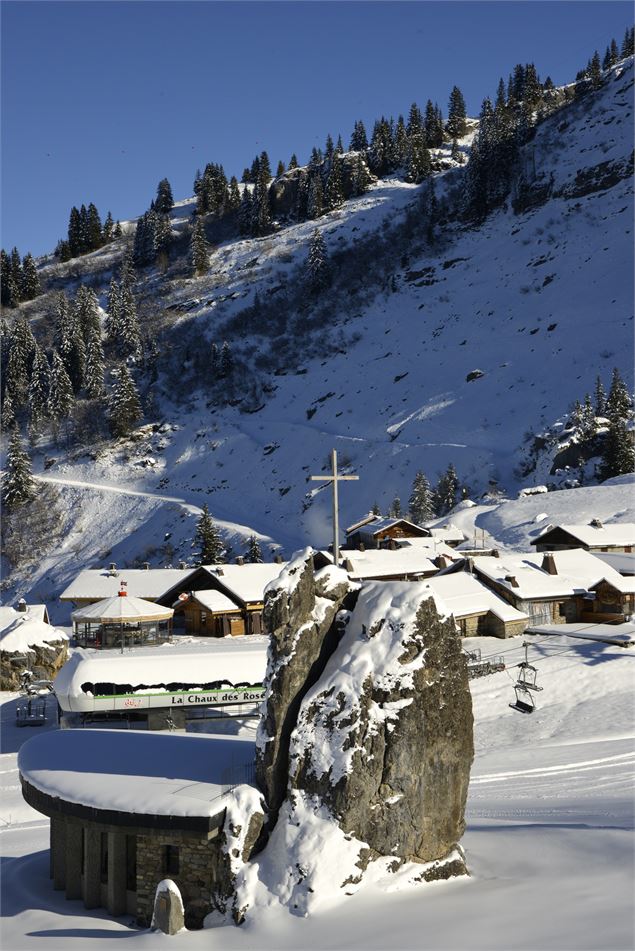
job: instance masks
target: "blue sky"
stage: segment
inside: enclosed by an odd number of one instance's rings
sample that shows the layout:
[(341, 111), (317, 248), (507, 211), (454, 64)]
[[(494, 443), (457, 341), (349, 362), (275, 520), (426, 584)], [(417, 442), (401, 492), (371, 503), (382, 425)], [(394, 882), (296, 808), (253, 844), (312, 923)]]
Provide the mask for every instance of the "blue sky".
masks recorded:
[(210, 161), (222, 162), (227, 173), (239, 176), (257, 152), (267, 148), (274, 167), (280, 157), (286, 162), (294, 150), (303, 162), (314, 144), (322, 145), (328, 131), (347, 142), (355, 120), (362, 117), (368, 128), (379, 114), (398, 116), (415, 100), (423, 107), (429, 97), (447, 111), (448, 94), (455, 83), (463, 90), (469, 113), (477, 113), (484, 95), (493, 95), (500, 74), (506, 77), (516, 63), (534, 61), (543, 80), (549, 74), (556, 84), (571, 80), (597, 46), (601, 54), (613, 35), (620, 45), (633, 16), (631, 2), (532, 0), (528, 2), (449, 2), (260, 2), (37, 2), (6, 0), (2, 4), (2, 246), (40, 254), (53, 249), (59, 237), (65, 236), (70, 206), (94, 201), (103, 216), (110, 208), (115, 218), (136, 217), (148, 207), (161, 177), (169, 178), (176, 198), (191, 194), (195, 170)]

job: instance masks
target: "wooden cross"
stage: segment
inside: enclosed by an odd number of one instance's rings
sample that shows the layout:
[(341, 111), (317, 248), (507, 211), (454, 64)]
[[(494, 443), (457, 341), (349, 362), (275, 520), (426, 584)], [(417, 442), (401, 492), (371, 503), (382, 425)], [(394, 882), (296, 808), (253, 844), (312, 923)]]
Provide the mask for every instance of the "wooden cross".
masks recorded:
[(346, 480), (356, 481), (360, 478), (355, 475), (339, 475), (337, 468), (337, 453), (334, 448), (331, 455), (332, 474), (327, 476), (310, 476), (311, 480), (327, 482), (332, 482), (333, 488), (333, 561), (336, 567), (339, 565), (339, 531), (338, 508), (338, 482)]

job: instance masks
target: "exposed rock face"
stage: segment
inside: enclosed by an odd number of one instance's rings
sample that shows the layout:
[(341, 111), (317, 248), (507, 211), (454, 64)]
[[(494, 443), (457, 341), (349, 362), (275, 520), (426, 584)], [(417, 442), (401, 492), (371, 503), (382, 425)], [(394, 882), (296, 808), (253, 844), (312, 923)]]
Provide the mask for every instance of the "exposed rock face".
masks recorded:
[(31, 670), (36, 680), (52, 680), (63, 666), (68, 658), (68, 641), (52, 641), (45, 645), (34, 645), (24, 652), (12, 652), (0, 651), (0, 690), (17, 690), (20, 686), (20, 679), (25, 670)]
[(302, 699), (322, 671), (338, 640), (335, 618), (350, 590), (346, 572), (333, 568), (325, 568), (314, 577), (311, 552), (307, 549), (292, 561), (267, 593), (263, 618), (265, 628), (271, 635), (264, 714), (259, 725), (257, 745), (256, 774), (258, 784), (265, 796), (269, 813), (269, 825), (274, 822), (287, 790), (289, 738), (295, 724)]
[(325, 673), (303, 703), (290, 747), (291, 787), (319, 797), (331, 809), (342, 829), (367, 843), (372, 853), (409, 861), (429, 862), (445, 858), (456, 846), (464, 831), (464, 812), (473, 752), (471, 699), (466, 668), (454, 622), (440, 620), (434, 604), (420, 584), (372, 582), (363, 586), (344, 636)]
[[(272, 182), (269, 191), (270, 204), (274, 215), (283, 218), (293, 213), (296, 206), (297, 197), (300, 186), (309, 179), (309, 167), (299, 167), (287, 171)], [(340, 156), (343, 195), (346, 200), (354, 194), (354, 178), (356, 166), (361, 153), (349, 152)], [(321, 163), (320, 171), (325, 182), (328, 171), (328, 162)], [(368, 169), (363, 159), (369, 181), (376, 182), (377, 178)]]

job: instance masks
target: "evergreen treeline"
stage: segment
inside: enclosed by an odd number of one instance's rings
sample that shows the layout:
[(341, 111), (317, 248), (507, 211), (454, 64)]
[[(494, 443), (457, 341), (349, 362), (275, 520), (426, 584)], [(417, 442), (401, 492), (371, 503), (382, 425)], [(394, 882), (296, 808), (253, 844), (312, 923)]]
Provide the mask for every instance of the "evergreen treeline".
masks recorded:
[(2, 306), (13, 308), (17, 307), (21, 302), (33, 299), (41, 293), (40, 283), (33, 257), (29, 252), (21, 259), (18, 250), (15, 246), (9, 254), (3, 248), (0, 252), (0, 298)]
[(56, 247), (55, 254), (60, 261), (67, 261), (75, 257), (88, 253), (101, 247), (116, 238), (121, 236), (121, 227), (119, 222), (114, 222), (109, 211), (103, 224), (97, 207), (92, 202), (87, 206), (82, 204), (80, 208), (73, 206), (70, 212), (67, 233), (67, 239), (61, 239)]
[(596, 378), (594, 394), (586, 393), (582, 401), (576, 400), (570, 412), (569, 427), (574, 430), (574, 438), (580, 448), (580, 461), (583, 466), (585, 460), (599, 454), (601, 460), (597, 475), (603, 480), (635, 471), (635, 447), (633, 425), (633, 399), (617, 368), (614, 368), (609, 389), (607, 394), (600, 376)]
[[(424, 472), (420, 470), (416, 473), (408, 502), (408, 511), (404, 512), (399, 496), (394, 498), (388, 510), (388, 516), (393, 517), (406, 517), (416, 524), (421, 525), (435, 518), (447, 514), (462, 498), (466, 498), (469, 490), (459, 479), (454, 466), (451, 462), (438, 479), (436, 485), (432, 486)], [(375, 515), (381, 515), (379, 504), (375, 503), (372, 510)]]

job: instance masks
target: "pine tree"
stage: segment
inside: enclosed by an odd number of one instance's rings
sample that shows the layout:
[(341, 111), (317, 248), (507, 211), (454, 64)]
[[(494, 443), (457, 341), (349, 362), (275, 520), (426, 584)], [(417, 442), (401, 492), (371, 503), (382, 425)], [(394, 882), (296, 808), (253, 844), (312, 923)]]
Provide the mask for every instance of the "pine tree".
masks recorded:
[(456, 503), (459, 486), (459, 481), (454, 467), (451, 462), (446, 471), (440, 478), (434, 491), (435, 510), (437, 514), (444, 515), (453, 508)]
[(199, 565), (209, 565), (222, 564), (224, 560), (225, 550), (218, 530), (209, 513), (207, 503), (205, 503), (198, 521), (193, 544), (198, 548), (197, 561)]
[(108, 211), (103, 227), (103, 240), (105, 244), (111, 241), (113, 237), (114, 222), (110, 211)]
[(105, 370), (103, 349), (101, 339), (101, 330), (97, 327), (92, 330), (88, 338), (86, 349), (85, 378), (85, 387), (87, 396), (92, 399), (101, 398), (104, 392), (104, 374)]
[(197, 218), (193, 227), (190, 245), (190, 251), (192, 267), (195, 275), (201, 275), (207, 272), (209, 268), (209, 251), (205, 234), (203, 222), (201, 218)]
[(422, 471), (418, 471), (415, 476), (413, 483), (412, 492), (409, 501), (409, 514), (412, 521), (416, 524), (421, 525), (434, 517), (434, 502), (433, 495), (430, 484), (425, 475)]
[(69, 305), (65, 295), (59, 294), (57, 301), (56, 319), (54, 334), (54, 342), (71, 382), (74, 392), (78, 393), (83, 384), (85, 357), (85, 347), (82, 330), (79, 323), (77, 308)]
[(409, 139), (403, 117), (401, 114), (398, 118), (395, 131), (395, 160), (399, 168), (404, 168), (407, 161), (409, 149)]
[(261, 159), (261, 168), (256, 185), (254, 196), (253, 221), (252, 219), (254, 233), (258, 235), (264, 235), (269, 232), (271, 225), (271, 216), (269, 198), (269, 182), (271, 175), (270, 171), (267, 167), (263, 167)]
[(248, 542), (247, 559), (250, 563), (263, 563), (263, 558), (261, 548), (258, 540), (255, 535), (251, 535)]
[(589, 74), (588, 74), (592, 89), (597, 90), (602, 86), (602, 71), (601, 62), (597, 49), (594, 53), (589, 65)]
[(109, 342), (115, 342), (119, 337), (121, 333), (121, 290), (120, 286), (114, 278), (111, 279), (108, 298), (107, 313), (105, 324), (106, 337)]
[(605, 415), (612, 421), (619, 419), (627, 419), (631, 415), (633, 407), (632, 399), (627, 387), (620, 375), (618, 368), (614, 368), (613, 372), (611, 385), (606, 402), (606, 410)]
[(50, 369), (47, 357), (43, 350), (38, 345), (35, 351), (29, 384), (28, 401), (31, 424), (36, 430), (47, 415), (50, 384)]
[(241, 204), (241, 196), (236, 177), (232, 176), (229, 183), (228, 210), (235, 211), (239, 209)]
[(123, 363), (116, 373), (115, 380), (107, 404), (106, 414), (111, 432), (114, 437), (124, 437), (130, 434), (134, 427), (143, 417), (139, 395), (135, 383), (127, 366)]
[(239, 213), (239, 229), (241, 234), (246, 235), (251, 232), (251, 224), (253, 216), (253, 200), (251, 190), (246, 186), (243, 191)]
[(599, 417), (604, 417), (606, 410), (606, 393), (601, 379), (598, 375), (596, 378), (595, 391), (595, 414)]
[(233, 357), (229, 343), (224, 340), (220, 353), (218, 365), (218, 370), (220, 378), (227, 378), (231, 376), (233, 371)]
[(368, 140), (364, 124), (361, 120), (355, 121), (355, 123), (349, 146), (349, 151), (355, 151), (360, 152), (368, 150)]
[(338, 134), (338, 138), (335, 147), (335, 155), (344, 155), (344, 149), (341, 134)]
[(621, 50), (621, 56), (624, 58), (633, 54), (635, 50), (635, 32), (634, 28), (627, 28), (625, 32), (624, 38)]
[(425, 133), (423, 118), (421, 111), (416, 102), (413, 102), (410, 108), (407, 125), (407, 133), (409, 137), (421, 135)]
[(100, 318), (99, 303), (98, 299), (94, 291), (86, 285), (81, 285), (77, 293), (73, 307), (74, 307), (76, 324), (83, 337), (85, 344), (92, 332), (96, 329), (100, 330), (101, 326)]
[(377, 501), (375, 501), (372, 507), (371, 512), (372, 514), (376, 516), (380, 516), (381, 514), (381, 510), (379, 505)]
[(68, 239), (68, 245), (71, 257), (75, 257), (81, 254), (82, 249), (81, 244), (81, 223), (79, 210), (74, 206), (70, 210), (68, 229), (67, 233)]
[(13, 410), (17, 411), (26, 403), (29, 381), (29, 377), (25, 357), (13, 339), (9, 351), (6, 369), (2, 381), (5, 393), (11, 397)]
[(424, 136), (420, 134), (411, 137), (409, 144), (409, 150), (407, 168), (407, 177), (408, 181), (418, 184), (425, 180), (431, 173), (431, 163), (430, 154), (426, 146)]
[(293, 153), (289, 161), (288, 166), (288, 170), (291, 170), (299, 167), (299, 165), (297, 157), (295, 153)]
[(327, 136), (325, 145), (324, 156), (327, 162), (331, 162), (334, 152), (334, 143), (330, 133)]
[(95, 205), (90, 202), (86, 214), (86, 246), (85, 250), (89, 251), (101, 247), (103, 239), (103, 233), (101, 221), (99, 213)]
[(47, 410), (47, 414), (56, 425), (70, 414), (74, 403), (74, 396), (72, 383), (61, 358), (57, 351), (53, 351), (50, 374), (50, 380)]
[(459, 148), (457, 140), (453, 139), (452, 143), (451, 152), (451, 158), (456, 162), (463, 165), (464, 158), (463, 154)]
[(582, 442), (587, 442), (593, 439), (596, 433), (596, 421), (594, 408), (591, 399), (590, 394), (586, 393), (584, 399), (582, 409), (580, 431), (580, 437)]
[(120, 280), (121, 286), (131, 288), (135, 282), (136, 278), (136, 271), (134, 259), (134, 249), (132, 245), (128, 244), (125, 249), (122, 258), (120, 268)]
[(466, 107), (463, 95), (460, 90), (455, 84), (450, 95), (448, 111), (448, 119), (446, 125), (447, 133), (454, 139), (462, 138), (466, 133), (467, 129), (466, 120)]
[(323, 190), (321, 177), (318, 170), (311, 175), (308, 191), (307, 206), (307, 214), (309, 218), (316, 219), (322, 216), (324, 203)]
[(341, 171), (341, 161), (338, 155), (333, 152), (331, 168), (328, 177), (325, 195), (325, 205), (328, 210), (336, 208), (342, 205), (344, 201), (344, 196)]
[(355, 161), (353, 169), (351, 185), (352, 191), (352, 195), (356, 197), (360, 196), (367, 191), (371, 183), (371, 177), (366, 165), (361, 155), (357, 155)]
[(119, 220), (117, 220), (114, 227), (112, 235), (116, 239), (121, 238), (123, 233), (121, 225)]
[(394, 518), (402, 518), (401, 503), (400, 499), (397, 495), (393, 500), (389, 511), (389, 515)]
[(610, 423), (608, 431), (605, 437), (599, 477), (603, 480), (621, 475), (632, 473), (635, 469), (635, 447), (633, 441), (633, 435), (628, 431), (625, 421), (621, 418), (613, 418)]
[(155, 208), (159, 214), (168, 215), (174, 205), (172, 190), (169, 182), (166, 177), (159, 182), (157, 189), (157, 194), (155, 202)]
[(135, 300), (132, 290), (124, 285), (121, 289), (121, 296), (120, 327), (117, 341), (121, 353), (125, 356), (140, 357), (142, 353), (141, 335), (138, 320)]
[(11, 395), (6, 387), (2, 403), (2, 410), (0, 416), (0, 426), (5, 435), (16, 423), (15, 412)]
[(22, 264), (22, 275), (21, 296), (23, 300), (30, 300), (38, 296), (41, 292), (39, 279), (35, 263), (31, 254), (27, 253), (24, 258)]
[(313, 233), (307, 261), (307, 275), (309, 287), (314, 294), (319, 294), (328, 284), (330, 267), (329, 269), (328, 252), (321, 232), (316, 228)]
[(13, 431), (10, 441), (7, 454), (6, 471), (3, 484), (3, 503), (7, 511), (12, 511), (35, 498), (35, 484), (32, 477), (31, 461), (23, 445), (18, 428)]

